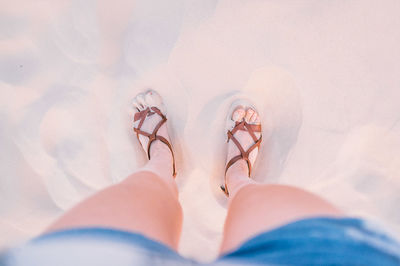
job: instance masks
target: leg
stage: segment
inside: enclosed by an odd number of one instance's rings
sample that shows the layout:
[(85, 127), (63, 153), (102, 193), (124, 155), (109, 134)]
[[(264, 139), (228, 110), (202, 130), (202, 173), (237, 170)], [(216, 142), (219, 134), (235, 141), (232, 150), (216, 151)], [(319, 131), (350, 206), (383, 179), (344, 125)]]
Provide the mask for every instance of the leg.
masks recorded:
[[(249, 178), (249, 172), (257, 157), (259, 141), (261, 141), (261, 123), (257, 111), (252, 107), (247, 107), (245, 102), (244, 105), (239, 105), (232, 111), (230, 123), (234, 124), (228, 132), (228, 144), (227, 169), (225, 177), (225, 190), (229, 192), (229, 201), (227, 217), (225, 223), (223, 240), (220, 251), (224, 253), (238, 247), (242, 243), (253, 236), (264, 231), (271, 229), (302, 218), (316, 216), (339, 216), (343, 215), (339, 210), (317, 196), (303, 190), (289, 186), (279, 185), (264, 185), (258, 184)], [(244, 123), (245, 126), (240, 126)]]
[[(177, 250), (182, 224), (182, 211), (178, 199), (177, 187), (172, 175), (173, 171), (173, 157), (167, 145), (158, 139), (151, 143), (150, 159), (144, 168), (133, 174), (119, 184), (114, 185), (99, 192), (79, 204), (66, 213), (48, 228), (47, 232), (63, 229), (78, 227), (99, 226), (138, 232), (157, 240)], [(140, 129), (144, 132), (153, 132), (154, 128), (159, 128), (154, 132), (158, 136), (162, 136), (165, 140), (169, 141), (166, 124), (159, 124), (160, 120), (159, 115), (152, 115), (142, 119), (140, 123)], [(162, 101), (159, 95), (154, 91), (150, 91), (145, 94), (139, 94), (135, 99), (134, 103), (139, 111), (143, 110), (151, 106), (162, 106)], [(140, 141), (147, 152), (148, 137), (140, 135)], [(139, 124), (137, 120), (135, 127)]]
[[(179, 240), (182, 222), (182, 212), (181, 207), (178, 201), (177, 189), (173, 178), (168, 174), (163, 176), (155, 169), (161, 169), (164, 159), (159, 159), (164, 151), (164, 156), (170, 156), (169, 150), (165, 150), (164, 144), (160, 144), (159, 157), (153, 156), (145, 168), (133, 174), (120, 183), (107, 188), (99, 192), (85, 200), (67, 212), (48, 228), (47, 232), (63, 229), (78, 227), (99, 226), (108, 227), (141, 233), (153, 239), (155, 239), (169, 246), (174, 249), (177, 249)], [(165, 167), (169, 169), (164, 173), (173, 173), (171, 167)], [(151, 151), (157, 150), (154, 143)]]
[(303, 218), (317, 216), (343, 216), (343, 213), (327, 202), (315, 195), (298, 188), (282, 185), (266, 185), (256, 184), (247, 177), (247, 165), (243, 161), (239, 162), (230, 169), (227, 176), (227, 184), (230, 190), (229, 205), (227, 217), (225, 222), (223, 239), (221, 247), (221, 254), (236, 248), (241, 244), (253, 236), (257, 234), (294, 221)]

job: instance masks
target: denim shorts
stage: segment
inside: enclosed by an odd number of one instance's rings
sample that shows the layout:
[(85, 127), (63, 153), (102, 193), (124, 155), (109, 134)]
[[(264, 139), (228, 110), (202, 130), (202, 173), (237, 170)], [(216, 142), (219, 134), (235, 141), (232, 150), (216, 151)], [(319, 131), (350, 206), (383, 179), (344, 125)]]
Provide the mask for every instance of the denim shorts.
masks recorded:
[(260, 234), (248, 240), (237, 249), (222, 256), (213, 262), (204, 264), (183, 257), (173, 250), (162, 244), (139, 234), (124, 231), (105, 228), (80, 228), (60, 231), (44, 235), (32, 240), (23, 246), (12, 249), (3, 253), (0, 258), (0, 266), (13, 266), (28, 265), (37, 266), (92, 265), (101, 266), (106, 265), (117, 266), (140, 265), (195, 265), (380, 265), (400, 265), (400, 244), (375, 226), (365, 220), (352, 218), (328, 218), (321, 217), (300, 220)]

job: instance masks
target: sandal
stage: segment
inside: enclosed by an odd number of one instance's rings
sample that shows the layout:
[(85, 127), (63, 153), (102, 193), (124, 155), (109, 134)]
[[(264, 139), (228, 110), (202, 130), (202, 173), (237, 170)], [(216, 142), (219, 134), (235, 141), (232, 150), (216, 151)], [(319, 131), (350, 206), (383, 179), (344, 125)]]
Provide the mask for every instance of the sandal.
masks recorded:
[[(168, 140), (164, 136), (157, 135), (158, 131), (164, 123), (166, 123), (167, 119), (160, 109), (161, 105), (160, 108), (150, 105), (146, 108), (143, 103), (138, 103), (136, 107), (138, 111), (134, 116), (134, 123), (138, 126), (134, 126), (134, 130), (136, 133), (138, 139), (143, 148), (144, 147), (140, 140), (139, 135), (141, 135), (149, 138), (146, 151), (148, 159), (150, 160), (150, 151), (151, 145), (155, 140), (159, 140), (168, 146), (171, 152), (173, 160), (173, 176), (175, 179), (176, 175), (175, 158), (172, 146)], [(155, 126), (151, 134), (140, 129), (144, 123), (146, 119), (152, 115), (156, 115), (160, 116), (161, 120)], [(158, 93), (152, 90), (148, 90), (143, 94), (147, 97), (150, 95), (151, 98), (153, 96), (161, 98)], [(140, 105), (140, 107), (137, 106)]]
[[(240, 152), (240, 154), (230, 159), (227, 164), (225, 170), (225, 184), (220, 187), (225, 194), (229, 197), (226, 181), (226, 174), (228, 169), (235, 163), (239, 160), (242, 159), (246, 161), (248, 166), (248, 177), (250, 178), (252, 170), (252, 163), (249, 158), (250, 153), (255, 149), (260, 147), (262, 139), (262, 133), (259, 138), (254, 134), (261, 131), (261, 124), (247, 123), (244, 116), (240, 121), (234, 121), (232, 117), (234, 111), (241, 105), (246, 112), (251, 109), (258, 113), (256, 108), (250, 103), (244, 99), (240, 99), (232, 104), (229, 113), (227, 123), (228, 128), (227, 131), (227, 142), (232, 141), (236, 145)], [(238, 140), (235, 136), (235, 133), (239, 131), (246, 131), (250, 135), (254, 142), (246, 151), (244, 149)]]

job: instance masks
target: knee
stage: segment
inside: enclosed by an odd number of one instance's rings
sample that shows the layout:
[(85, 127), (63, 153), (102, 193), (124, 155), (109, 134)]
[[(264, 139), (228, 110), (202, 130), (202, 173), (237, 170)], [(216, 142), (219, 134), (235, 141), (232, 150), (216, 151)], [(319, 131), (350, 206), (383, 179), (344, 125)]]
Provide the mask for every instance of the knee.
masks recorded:
[(123, 181), (120, 183), (123, 185), (132, 187), (134, 186), (145, 187), (149, 189), (162, 191), (166, 190), (170, 192), (176, 199), (178, 195), (178, 191), (176, 183), (173, 179), (169, 180), (166, 180), (155, 173), (150, 171), (140, 171), (129, 176)]

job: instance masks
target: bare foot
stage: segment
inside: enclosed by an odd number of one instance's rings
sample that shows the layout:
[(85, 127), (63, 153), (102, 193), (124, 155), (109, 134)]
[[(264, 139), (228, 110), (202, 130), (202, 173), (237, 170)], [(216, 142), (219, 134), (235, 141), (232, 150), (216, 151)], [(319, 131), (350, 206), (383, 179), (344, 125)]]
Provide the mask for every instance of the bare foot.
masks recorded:
[[(261, 125), (261, 123), (259, 115), (255, 108), (244, 104), (239, 104), (233, 111), (228, 121), (227, 130), (232, 131), (236, 125), (242, 123), (243, 127), (233, 132), (233, 138), (238, 142), (245, 152), (252, 147), (261, 136), (261, 127), (257, 130), (251, 130), (254, 134), (254, 139), (253, 137), (246, 127), (247, 126), (256, 128), (256, 127)], [(238, 176), (248, 177), (250, 173), (249, 167), (247, 162), (243, 159), (239, 159), (232, 164), (227, 170), (226, 175), (226, 179), (233, 175)], [(228, 144), (227, 160), (226, 163), (227, 164), (235, 157), (241, 155), (241, 152), (236, 143), (230, 138)], [(248, 158), (252, 167), (256, 160), (258, 153), (259, 146), (256, 146), (249, 154)]]
[[(156, 113), (150, 108), (155, 107), (159, 109), (163, 115), (166, 115), (166, 109), (161, 96), (157, 92), (153, 90), (149, 90), (139, 94), (134, 98), (133, 102), (133, 106), (137, 109), (137, 113), (139, 113), (149, 109), (149, 113), (143, 123), (140, 127), (140, 130), (151, 134), (160, 121), (163, 119), (159, 114)], [(173, 157), (172, 152), (165, 143), (157, 139), (150, 145), (150, 156), (148, 155), (149, 158), (158, 157), (164, 157), (166, 161), (172, 162)], [(156, 133), (156, 135), (163, 137), (166, 141), (170, 142), (170, 140), (167, 128), (167, 123), (163, 123)], [(149, 137), (139, 134), (139, 141), (147, 154), (147, 149), (149, 141)], [(140, 123), (141, 119), (134, 121), (134, 128), (138, 128)]]

